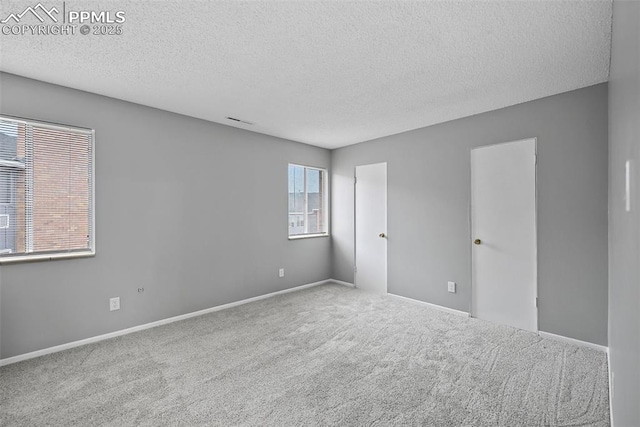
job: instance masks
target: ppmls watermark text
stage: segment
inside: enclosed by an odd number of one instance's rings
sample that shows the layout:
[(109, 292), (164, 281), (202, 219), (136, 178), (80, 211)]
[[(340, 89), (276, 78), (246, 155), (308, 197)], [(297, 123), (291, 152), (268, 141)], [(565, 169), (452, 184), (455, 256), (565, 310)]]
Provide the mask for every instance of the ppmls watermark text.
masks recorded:
[(39, 3), (34, 6), (29, 6), (21, 11), (14, 11), (5, 17), (0, 16), (0, 34), (7, 36), (34, 35), (40, 36), (57, 35), (119, 35), (123, 34), (123, 24), (126, 20), (125, 12), (121, 10), (68, 10), (65, 2), (60, 2), (52, 6)]

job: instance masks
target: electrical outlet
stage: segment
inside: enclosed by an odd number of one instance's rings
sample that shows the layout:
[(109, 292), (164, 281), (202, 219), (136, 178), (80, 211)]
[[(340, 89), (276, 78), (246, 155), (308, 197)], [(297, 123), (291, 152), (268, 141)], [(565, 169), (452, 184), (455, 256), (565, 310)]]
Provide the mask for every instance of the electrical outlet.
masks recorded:
[(281, 277), (281, 278), (285, 276), (285, 272), (284, 268), (280, 268), (279, 271), (279, 277)]
[(120, 308), (120, 297), (113, 297), (115, 298), (110, 298), (110, 311), (119, 310)]
[(453, 293), (457, 292), (456, 291), (456, 283), (451, 281), (448, 281), (448, 292)]

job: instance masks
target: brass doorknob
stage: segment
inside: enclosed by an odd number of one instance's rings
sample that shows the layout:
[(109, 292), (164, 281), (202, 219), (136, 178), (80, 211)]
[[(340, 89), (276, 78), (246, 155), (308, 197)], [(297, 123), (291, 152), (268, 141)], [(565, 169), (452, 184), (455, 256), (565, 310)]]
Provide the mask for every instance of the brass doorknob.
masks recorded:
[(480, 239), (475, 239), (473, 243), (476, 245), (480, 245), (482, 243)]
[(381, 238), (385, 238), (386, 237), (385, 233), (380, 233), (379, 236)]

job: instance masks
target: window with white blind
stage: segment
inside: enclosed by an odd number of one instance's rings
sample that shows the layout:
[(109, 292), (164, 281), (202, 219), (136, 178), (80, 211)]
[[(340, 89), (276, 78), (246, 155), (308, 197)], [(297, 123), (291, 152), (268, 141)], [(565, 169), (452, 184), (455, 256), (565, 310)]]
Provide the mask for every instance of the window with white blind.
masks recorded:
[(319, 168), (289, 164), (288, 169), (288, 226), (290, 238), (324, 236), (328, 235), (328, 199), (327, 170)]
[(95, 253), (94, 232), (94, 132), (90, 130), (50, 124), (0, 116), (0, 262), (34, 259), (50, 259), (71, 256), (91, 255)]

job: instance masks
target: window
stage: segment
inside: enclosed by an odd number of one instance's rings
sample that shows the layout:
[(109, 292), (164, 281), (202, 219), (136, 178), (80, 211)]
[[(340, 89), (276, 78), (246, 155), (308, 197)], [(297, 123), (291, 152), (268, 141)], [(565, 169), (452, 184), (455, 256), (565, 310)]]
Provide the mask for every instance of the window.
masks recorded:
[(288, 221), (289, 237), (300, 237), (324, 235), (328, 235), (328, 219), (327, 198), (328, 194), (327, 175), (326, 170), (318, 168), (289, 164), (288, 169)]
[(60, 126), (5, 117), (0, 117), (0, 219), (0, 261), (31, 259), (43, 259), (94, 253), (94, 184), (93, 161), (94, 132), (90, 130)]

